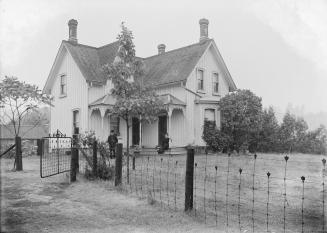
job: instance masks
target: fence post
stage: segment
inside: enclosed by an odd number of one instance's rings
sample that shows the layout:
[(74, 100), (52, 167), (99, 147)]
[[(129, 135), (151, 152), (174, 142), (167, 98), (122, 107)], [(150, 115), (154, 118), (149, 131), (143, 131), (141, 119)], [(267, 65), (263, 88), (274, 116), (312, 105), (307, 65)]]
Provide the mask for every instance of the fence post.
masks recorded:
[(98, 145), (97, 140), (94, 140), (93, 145), (93, 173), (94, 177), (97, 177), (97, 143)]
[(40, 156), (41, 156), (42, 151), (41, 142), (42, 139), (37, 139), (37, 155)]
[(123, 147), (122, 143), (118, 143), (117, 146), (117, 150), (115, 164), (115, 186), (121, 185), (122, 181), (122, 151)]
[(185, 180), (185, 211), (192, 210), (193, 208), (193, 184), (194, 166), (194, 148), (188, 148), (187, 151), (186, 169)]
[(78, 147), (77, 149), (78, 143), (78, 137), (79, 129), (75, 127), (72, 142), (72, 146), (71, 163), (70, 176), (70, 180), (71, 182), (75, 182), (76, 180), (76, 175), (78, 167), (77, 165), (78, 163)]
[(16, 136), (15, 138), (16, 150), (16, 169), (17, 171), (21, 171), (23, 170), (22, 157), (21, 141), (21, 137)]

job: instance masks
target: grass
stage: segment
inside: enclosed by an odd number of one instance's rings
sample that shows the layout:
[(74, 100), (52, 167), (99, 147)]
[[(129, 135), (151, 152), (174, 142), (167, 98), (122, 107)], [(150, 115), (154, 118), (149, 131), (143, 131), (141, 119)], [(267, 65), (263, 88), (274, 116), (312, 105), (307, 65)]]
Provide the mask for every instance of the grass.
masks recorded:
[[(286, 232), (302, 232), (302, 195), (304, 194), (303, 209), (303, 227), (305, 232), (323, 232), (323, 197), (322, 186), (323, 166), (321, 160), (327, 156), (299, 154), (290, 154), (286, 169), (286, 179), (284, 183), (286, 161), (283, 154), (259, 154), (255, 161), (253, 155), (235, 155), (229, 156), (221, 154), (206, 155), (195, 155), (195, 161), (197, 165), (195, 169), (194, 192), (194, 210), (191, 214), (204, 221), (210, 226), (223, 225), (226, 231), (238, 226), (238, 231), (252, 231), (261, 232), (265, 231), (278, 232), (284, 231), (284, 221)], [(136, 170), (131, 170), (131, 184), (126, 184), (125, 176), (125, 189), (141, 197), (146, 197), (148, 191), (152, 192), (151, 197), (159, 204), (169, 208), (183, 210), (184, 206), (185, 178), (185, 170), (186, 156), (164, 156), (142, 156), (136, 159)], [(270, 172), (269, 185), (269, 201), (267, 212), (268, 192), (268, 171)], [(305, 176), (304, 187), (304, 193), (301, 176)], [(284, 202), (285, 204), (285, 222), (284, 219)], [(123, 173), (126, 177), (126, 167)], [(214, 167), (217, 166), (217, 175)], [(238, 170), (242, 169), (241, 176)], [(327, 196), (325, 191), (325, 202)], [(284, 195), (285, 191), (286, 184), (286, 196)], [(327, 212), (325, 205), (325, 213)], [(240, 180), (241, 184), (239, 189)]]
[(99, 180), (89, 181), (83, 178), (83, 175), (79, 175), (76, 182), (72, 184), (69, 183), (69, 176), (65, 173), (42, 179), (40, 177), (39, 157), (34, 156), (23, 158), (24, 171), (20, 172), (16, 172), (12, 171), (13, 159), (1, 159), (1, 227), (0, 232), (32, 232), (70, 233), (85, 232), (85, 233), (128, 232), (217, 232), (217, 228), (211, 228), (180, 212), (168, 211), (163, 211), (158, 207), (156, 203), (148, 204), (146, 200), (141, 200), (138, 198), (127, 196), (123, 193), (118, 192), (113, 186), (112, 182)]

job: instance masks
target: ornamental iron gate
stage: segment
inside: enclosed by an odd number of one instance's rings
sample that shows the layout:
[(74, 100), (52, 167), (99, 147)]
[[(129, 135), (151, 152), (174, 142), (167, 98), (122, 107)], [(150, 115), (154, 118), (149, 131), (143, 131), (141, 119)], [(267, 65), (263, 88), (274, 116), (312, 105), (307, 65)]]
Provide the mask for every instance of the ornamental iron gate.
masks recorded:
[(58, 129), (54, 134), (50, 135), (50, 133), (48, 137), (43, 137), (41, 142), (42, 144), (42, 151), (40, 157), (40, 174), (41, 178), (44, 178), (56, 175), (62, 173), (70, 171), (70, 167), (72, 150), (72, 138), (68, 137), (64, 134), (62, 134)]

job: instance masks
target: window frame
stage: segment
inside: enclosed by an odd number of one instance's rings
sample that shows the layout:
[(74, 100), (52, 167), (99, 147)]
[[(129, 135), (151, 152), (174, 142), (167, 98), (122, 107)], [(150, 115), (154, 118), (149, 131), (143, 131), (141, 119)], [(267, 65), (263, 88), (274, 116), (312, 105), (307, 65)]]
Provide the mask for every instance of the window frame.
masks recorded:
[[(215, 71), (213, 72), (212, 73), (212, 86), (213, 84), (212, 89), (212, 91), (214, 95), (220, 94), (219, 93), (219, 82), (220, 84), (219, 80), (220, 82), (219, 77), (220, 77), (219, 72)], [(215, 77), (216, 78), (215, 74), (216, 76), (217, 74), (217, 83), (216, 81)], [(215, 90), (216, 88), (216, 83), (217, 85), (217, 91)]]
[[(196, 79), (197, 91), (200, 92), (204, 92), (205, 90), (204, 85), (205, 87), (204, 83), (205, 69), (201, 68), (197, 68), (196, 71)], [(200, 81), (199, 76), (199, 71), (203, 72), (202, 73), (202, 89), (199, 89), (199, 79)]]
[[(66, 97), (67, 95), (67, 76), (64, 72), (63, 74), (60, 74), (59, 77), (60, 78), (59, 83), (60, 81), (59, 86), (59, 96), (62, 97)], [(64, 78), (64, 84), (62, 81)]]

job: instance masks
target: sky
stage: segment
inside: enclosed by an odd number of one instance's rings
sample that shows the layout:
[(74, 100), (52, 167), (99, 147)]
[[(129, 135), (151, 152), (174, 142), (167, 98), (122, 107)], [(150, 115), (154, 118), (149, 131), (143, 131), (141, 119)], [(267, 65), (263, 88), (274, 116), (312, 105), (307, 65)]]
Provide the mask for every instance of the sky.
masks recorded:
[(165, 43), (167, 51), (199, 42), (199, 18), (209, 19), (209, 37), (214, 39), (238, 88), (249, 89), (262, 98), (264, 107), (272, 105), (278, 111), (283, 112), (290, 105), (295, 106), (309, 113), (327, 112), (327, 1), (321, 0), (199, 0), (193, 1), (181, 0), (177, 1), (135, 0), (35, 0), (0, 0), (0, 76), (15, 76), (22, 80), (37, 85), (42, 89), (45, 83), (62, 40), (68, 39), (68, 20), (72, 18), (78, 20), (77, 36), (79, 43), (94, 46), (101, 46), (115, 41), (120, 29), (120, 24), (123, 20), (127, 27), (133, 31), (137, 55), (141, 57), (151, 56), (157, 53), (157, 44)]

